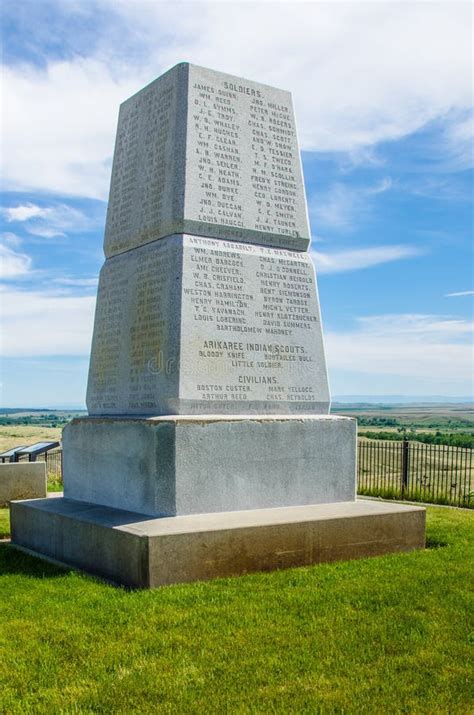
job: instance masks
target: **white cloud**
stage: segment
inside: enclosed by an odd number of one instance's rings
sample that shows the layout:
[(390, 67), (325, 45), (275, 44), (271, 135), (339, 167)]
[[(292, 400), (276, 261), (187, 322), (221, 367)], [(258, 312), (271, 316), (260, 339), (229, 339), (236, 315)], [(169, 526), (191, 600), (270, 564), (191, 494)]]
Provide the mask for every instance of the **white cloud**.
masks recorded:
[(336, 229), (349, 230), (360, 224), (361, 220), (366, 219), (370, 214), (372, 210), (373, 197), (389, 190), (392, 186), (392, 180), (387, 177), (371, 186), (348, 186), (338, 182), (332, 185), (328, 190), (321, 194), (317, 193), (311, 197), (309, 208), (312, 220), (316, 225)]
[(67, 286), (88, 287), (96, 287), (98, 284), (98, 278), (54, 278), (54, 283), (63, 285)]
[(3, 210), (7, 221), (12, 222), (21, 222), (26, 221), (34, 217), (44, 217), (47, 212), (47, 210), (29, 202), (25, 204), (12, 207), (8, 207)]
[(18, 246), (22, 243), (22, 239), (19, 236), (12, 232), (3, 232), (1, 235), (1, 239), (2, 243), (12, 246)]
[(375, 195), (383, 193), (392, 187), (392, 182), (390, 178), (384, 178), (376, 184), (372, 186), (367, 187), (366, 190), (367, 195)]
[(381, 316), (372, 316), (360, 318), (359, 322), (366, 334), (377, 335), (383, 335), (388, 331), (393, 335), (404, 335), (408, 334), (418, 336), (421, 341), (430, 339), (434, 336), (449, 335), (461, 339), (467, 335), (472, 335), (474, 323), (468, 320), (442, 316), (419, 314), (388, 314)]
[(25, 276), (30, 272), (32, 264), (31, 258), (26, 254), (17, 252), (6, 245), (0, 244), (0, 279), (13, 279)]
[(360, 196), (354, 188), (350, 188), (340, 183), (336, 183), (331, 188), (323, 194), (318, 194), (312, 197), (309, 206), (312, 222), (319, 227), (320, 225), (334, 229), (349, 229), (353, 227), (353, 220), (356, 215), (360, 222), (360, 214), (357, 207), (361, 208), (360, 200)]
[(0, 299), (3, 317), (2, 322), (3, 335), (2, 344), (2, 356), (7, 357), (19, 357), (73, 355), (88, 355), (90, 351), (95, 301), (94, 296), (83, 296), (79, 297), (50, 292), (34, 291), (25, 291), (3, 288), (0, 292)]
[[(385, 139), (394, 139), (413, 131), (431, 119), (457, 106), (469, 106), (471, 101), (471, 9), (462, 3), (321, 3), (189, 3), (184, 14), (179, 2), (173, 7), (166, 3), (151, 3), (146, 0), (109, 0), (140, 33), (150, 43), (155, 41), (157, 28), (169, 26), (176, 28), (177, 43), (160, 48), (160, 60), (172, 64), (178, 57), (294, 90), (303, 145), (309, 149), (349, 150)], [(282, 47), (285, 59), (282, 63)]]
[(313, 250), (311, 254), (314, 258), (315, 267), (318, 274), (336, 273), (363, 269), (389, 262), (406, 258), (422, 255), (423, 252), (418, 248), (407, 245), (393, 245), (389, 246), (379, 246), (328, 253)]
[(474, 290), (467, 290), (469, 291), (464, 291), (449, 293), (444, 296), (446, 297), (454, 297), (469, 296), (474, 295)]
[(4, 146), (4, 175), (7, 186), (13, 190), (46, 190), (54, 193), (106, 198), (110, 172), (110, 165), (119, 103), (137, 87), (137, 80), (117, 82), (103, 62), (83, 58), (65, 62), (50, 63), (46, 72), (27, 66), (3, 68), (5, 104), (3, 133), (7, 140)]
[(110, 37), (106, 26), (92, 56), (50, 63), (45, 71), (22, 65), (4, 67), (5, 115), (5, 180), (10, 189), (40, 189), (106, 199), (118, 103), (178, 61), (186, 60), (293, 90), (302, 146), (307, 150), (362, 152), (380, 141), (401, 138), (434, 119), (445, 121), (450, 154), (465, 144), (470, 129), (463, 114), (471, 104), (471, 8), (469, 3), (343, 3), (194, 2), (185, 4), (144, 0), (102, 0), (101, 4), (122, 21), (123, 44), (117, 38), (117, 22)]
[(441, 138), (441, 150), (445, 170), (449, 170), (460, 171), (472, 168), (473, 162), (474, 120), (474, 114), (470, 113), (462, 113), (455, 121), (448, 123), (445, 129), (444, 134)]
[(41, 207), (31, 203), (10, 207), (3, 208), (4, 216), (9, 223), (20, 222), (25, 224), (24, 228), (28, 233), (47, 238), (66, 235), (66, 232), (74, 232), (86, 230), (93, 225), (91, 219), (81, 211), (63, 203), (45, 207)]
[(464, 381), (467, 392), (472, 381), (473, 348), (471, 338), (474, 324), (466, 320), (449, 318), (432, 315), (402, 315), (373, 316), (359, 319), (357, 329), (343, 332), (327, 331), (325, 335), (326, 346), (330, 368), (347, 371), (377, 375), (381, 374), (398, 376), (441, 379), (446, 383)]

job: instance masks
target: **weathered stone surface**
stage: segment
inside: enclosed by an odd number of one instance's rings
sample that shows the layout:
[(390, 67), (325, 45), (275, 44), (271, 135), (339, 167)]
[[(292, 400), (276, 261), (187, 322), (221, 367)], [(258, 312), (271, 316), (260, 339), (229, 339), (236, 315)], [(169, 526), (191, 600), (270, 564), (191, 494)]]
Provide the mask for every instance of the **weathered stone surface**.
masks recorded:
[(23, 499), (41, 498), (46, 496), (47, 492), (46, 466), (45, 462), (23, 462), (0, 464), (0, 506), (3, 506), (12, 500)]
[(86, 404), (91, 415), (239, 414), (252, 413), (325, 414), (329, 409), (329, 394), (315, 275), (307, 252), (309, 233), (301, 166), (290, 93), (185, 63), (178, 65), (125, 102), (120, 110), (105, 239), (106, 260), (100, 279)]
[(156, 516), (166, 516), (346, 501), (355, 500), (356, 421), (350, 418), (322, 416), (304, 417), (255, 415), (244, 417), (166, 417), (146, 419), (120, 418), (77, 418), (65, 427), (63, 434), (64, 496), (69, 498)]
[(130, 587), (143, 588), (298, 566), (373, 556), (394, 552), (407, 552), (425, 546), (425, 509), (413, 506), (365, 501), (313, 506), (300, 506), (225, 513), (203, 514), (156, 519), (138, 514), (60, 498), (11, 503), (14, 544)]
[(173, 413), (178, 406), (182, 275), (182, 239), (172, 237), (107, 260), (101, 271), (99, 285), (86, 401), (90, 414), (158, 414)]
[(174, 67), (121, 105), (117, 132), (104, 249), (107, 257), (175, 233), (185, 233), (306, 251), (310, 238), (300, 159), (291, 94), (285, 91), (186, 63)]
[(308, 255), (304, 253), (185, 235), (169, 237), (107, 260), (102, 270), (99, 286), (87, 399), (88, 412), (93, 415), (122, 414), (126, 415), (285, 413), (311, 414), (328, 412), (329, 392), (314, 268)]

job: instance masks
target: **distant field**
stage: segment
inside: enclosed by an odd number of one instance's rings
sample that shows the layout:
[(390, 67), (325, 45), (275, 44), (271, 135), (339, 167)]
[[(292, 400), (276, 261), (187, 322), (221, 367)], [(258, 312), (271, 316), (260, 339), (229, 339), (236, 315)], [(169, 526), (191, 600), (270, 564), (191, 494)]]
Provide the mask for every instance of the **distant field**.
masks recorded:
[[(447, 434), (459, 432), (474, 434), (474, 403), (461, 403), (463, 404), (399, 405), (338, 404), (333, 406), (332, 414), (349, 416), (358, 418), (359, 430), (367, 433), (380, 432), (399, 433), (402, 440), (404, 431), (431, 433), (441, 432)], [(42, 440), (58, 440), (66, 423), (74, 417), (86, 414), (85, 412), (66, 410), (0, 410), (0, 452), (21, 444), (30, 444)]]
[[(449, 426), (443, 427), (442, 425), (435, 427), (426, 427), (421, 425), (413, 426), (410, 424), (405, 427), (409, 430), (420, 431), (427, 433), (435, 433), (441, 430), (444, 433), (455, 433), (460, 431), (465, 432), (474, 432), (474, 423), (470, 426), (456, 427)], [(365, 432), (379, 432), (383, 430), (384, 432), (399, 433), (401, 427), (406, 425), (401, 424), (398, 426), (386, 426), (384, 425), (380, 426), (363, 424), (363, 421), (359, 419), (359, 427)], [(346, 415), (350, 417), (355, 415)]]
[[(411, 452), (409, 482), (404, 492), (405, 496), (417, 500), (460, 505), (473, 507), (474, 501), (474, 469), (472, 449), (463, 449), (471, 443), (462, 444), (460, 448), (444, 448), (453, 432), (460, 440), (467, 432), (469, 441), (474, 433), (474, 407), (470, 405), (443, 405), (439, 406), (395, 406), (384, 408), (377, 406), (348, 406), (341, 410), (338, 405), (332, 413), (357, 417), (359, 421), (359, 432), (376, 435), (385, 433), (385, 437), (377, 440), (362, 436), (359, 439), (359, 493), (396, 498), (401, 497), (401, 442), (404, 438), (410, 440)], [(8, 420), (9, 424), (0, 424), (0, 451), (40, 441), (57, 441), (61, 439), (62, 428), (72, 417), (85, 413), (51, 412), (40, 413), (23, 410), (16, 413), (0, 414), (0, 419)], [(60, 473), (60, 459), (53, 454), (48, 463), (49, 490), (58, 490), (62, 488)], [(417, 440), (422, 440), (422, 435), (440, 433), (441, 441), (446, 435), (446, 442), (436, 445), (428, 445), (414, 442), (413, 431), (418, 434)], [(397, 442), (388, 442), (388, 433), (397, 435)], [(369, 420), (378, 420), (376, 425), (366, 425)], [(396, 425), (389, 425), (386, 421), (393, 421)], [(62, 424), (57, 426), (50, 426), (58, 422)], [(24, 424), (30, 420), (35, 424)]]
[(474, 403), (461, 403), (463, 404), (417, 405), (362, 405), (358, 404), (350, 405), (335, 404), (330, 413), (341, 415), (357, 417), (360, 425), (366, 431), (370, 429), (377, 431), (382, 429), (386, 431), (396, 431), (400, 428), (413, 429), (420, 429), (424, 431), (439, 430), (446, 432), (461, 430), (466, 431), (474, 430)]
[(62, 429), (73, 417), (86, 414), (85, 412), (56, 410), (33, 410), (29, 411), (25, 409), (15, 411), (0, 409), (0, 452), (22, 445), (30, 445), (39, 441), (56, 441), (60, 440)]
[(56, 441), (60, 440), (62, 428), (60, 427), (33, 426), (17, 425), (8, 426), (0, 425), (0, 453), (17, 446), (27, 446), (40, 441)]

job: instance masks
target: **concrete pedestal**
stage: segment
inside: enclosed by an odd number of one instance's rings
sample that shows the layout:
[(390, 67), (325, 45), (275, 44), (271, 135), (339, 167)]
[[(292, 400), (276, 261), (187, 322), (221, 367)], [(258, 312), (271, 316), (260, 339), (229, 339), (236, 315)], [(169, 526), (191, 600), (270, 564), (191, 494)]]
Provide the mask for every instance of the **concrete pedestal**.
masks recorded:
[(12, 540), (14, 544), (72, 566), (133, 588), (148, 588), (177, 583), (341, 560), (351, 559), (423, 548), (425, 543), (425, 510), (420, 507), (366, 501), (181, 516), (169, 518), (147, 518), (139, 514), (58, 498), (12, 502)]
[(351, 501), (355, 500), (356, 482), (356, 421), (351, 418), (327, 416), (253, 415), (226, 417), (220, 416), (178, 416), (151, 418), (80, 418), (72, 421), (63, 432), (64, 497), (153, 516), (172, 516)]
[(12, 500), (41, 498), (47, 496), (47, 487), (46, 462), (23, 462), (0, 464), (0, 507), (5, 506)]
[(354, 419), (324, 416), (254, 416), (234, 417), (82, 418), (69, 423), (63, 434), (64, 498), (42, 499), (11, 503), (12, 543), (42, 555), (130, 587), (141, 588), (374, 555), (424, 547), (424, 508), (355, 500), (356, 468), (356, 424)]

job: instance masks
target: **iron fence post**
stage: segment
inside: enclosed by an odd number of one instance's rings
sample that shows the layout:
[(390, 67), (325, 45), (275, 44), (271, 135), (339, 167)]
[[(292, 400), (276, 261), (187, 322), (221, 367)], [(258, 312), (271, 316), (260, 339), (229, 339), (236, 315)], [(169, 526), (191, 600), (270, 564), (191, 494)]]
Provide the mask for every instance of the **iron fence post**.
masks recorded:
[(405, 492), (408, 487), (409, 479), (409, 442), (405, 439), (402, 444), (402, 463), (401, 486), (401, 495), (404, 499)]

